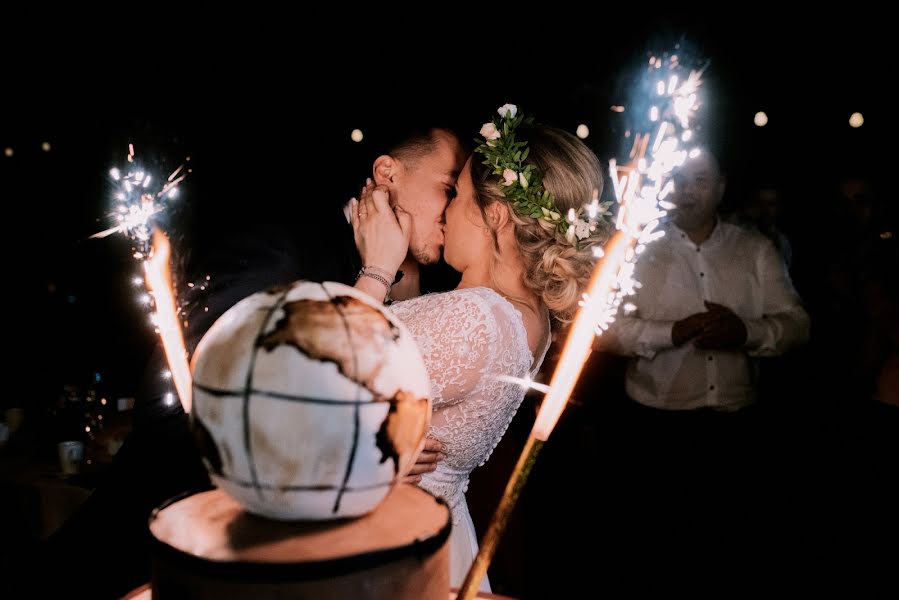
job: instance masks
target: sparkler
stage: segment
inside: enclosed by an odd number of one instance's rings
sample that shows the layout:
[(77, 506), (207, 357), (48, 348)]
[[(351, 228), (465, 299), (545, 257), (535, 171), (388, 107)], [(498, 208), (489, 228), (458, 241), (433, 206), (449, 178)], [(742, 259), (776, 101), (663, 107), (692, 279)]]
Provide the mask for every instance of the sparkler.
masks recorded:
[[(156, 307), (155, 320), (170, 370), (163, 373), (164, 377), (173, 379), (180, 400), (185, 413), (190, 413), (192, 393), (191, 384), (191, 376), (174, 296), (170, 268), (170, 245), (165, 235), (157, 229), (153, 234), (152, 256), (144, 264), (148, 287), (153, 295)], [(167, 406), (173, 403), (166, 400)]]
[[(183, 163), (166, 178), (158, 177), (135, 162), (134, 146), (130, 143), (127, 158), (128, 165), (125, 169), (111, 168), (109, 174), (115, 185), (111, 216), (117, 224), (90, 237), (94, 239), (104, 238), (119, 232), (132, 241), (132, 257), (141, 263), (145, 277), (134, 277), (131, 282), (138, 290), (139, 301), (151, 308), (150, 321), (160, 335), (169, 367), (161, 376), (172, 380), (184, 410), (189, 413), (191, 404), (191, 378), (179, 318), (183, 308), (178, 306), (171, 275), (170, 262), (171, 251), (168, 239), (160, 229), (165, 212), (178, 195), (179, 185), (191, 171)], [(166, 405), (172, 405), (170, 392), (166, 396)], [(209, 281), (208, 275), (202, 286)]]
[(134, 146), (129, 143), (128, 166), (124, 171), (116, 167), (110, 169), (109, 174), (116, 186), (113, 195), (113, 210), (110, 216), (116, 222), (115, 226), (92, 235), (92, 239), (103, 238), (116, 233), (123, 233), (133, 241), (135, 258), (139, 260), (148, 257), (153, 223), (159, 220), (161, 216), (177, 197), (180, 184), (191, 170), (182, 164), (164, 179), (155, 176), (147, 169), (140, 167), (134, 160)]
[[(503, 495), (457, 597), (461, 600), (470, 600), (475, 597), (503, 531), (541, 448), (548, 438), (564, 409), (593, 346), (594, 338), (608, 328), (624, 299), (640, 285), (633, 278), (635, 260), (647, 245), (664, 234), (656, 229), (660, 221), (673, 206), (664, 199), (673, 189), (670, 178), (672, 170), (694, 156), (697, 150), (684, 145), (694, 137), (689, 126), (699, 106), (698, 91), (705, 66), (688, 72), (676, 53), (650, 57), (643, 82), (652, 92), (649, 106), (641, 109), (638, 101), (634, 103), (638, 113), (633, 137), (629, 130), (625, 137), (633, 140), (627, 166), (619, 166), (614, 159), (610, 161), (610, 173), (618, 206), (617, 231), (604, 249), (567, 339), (565, 346), (532, 430), (508, 482)], [(613, 105), (612, 112), (621, 113), (626, 109)]]

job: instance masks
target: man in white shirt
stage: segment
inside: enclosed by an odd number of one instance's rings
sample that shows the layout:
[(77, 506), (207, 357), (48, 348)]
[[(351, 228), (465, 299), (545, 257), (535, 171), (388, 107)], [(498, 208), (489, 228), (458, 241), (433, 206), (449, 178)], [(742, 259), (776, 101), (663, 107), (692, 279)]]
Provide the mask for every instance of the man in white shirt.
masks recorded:
[(615, 486), (626, 526), (618, 543), (640, 556), (642, 570), (673, 569), (690, 579), (691, 590), (710, 572), (724, 574), (735, 590), (721, 591), (722, 598), (742, 589), (754, 559), (751, 550), (769, 542), (780, 506), (770, 501), (779, 494), (776, 441), (766, 434), (754, 410), (745, 410), (756, 401), (759, 357), (775, 356), (807, 341), (810, 323), (781, 258), (771, 241), (760, 234), (717, 219), (717, 209), (724, 195), (725, 181), (715, 156), (704, 151), (676, 172), (673, 219), (664, 226), (665, 236), (649, 245), (636, 263), (635, 278), (641, 285), (631, 302), (636, 309), (623, 312), (599, 340), (599, 348), (629, 357), (624, 385), (628, 398), (617, 429), (622, 450), (614, 467), (622, 480)]
[(704, 152), (684, 165), (675, 175), (674, 220), (665, 225), (665, 236), (649, 245), (636, 264), (635, 278), (642, 286), (631, 302), (637, 309), (619, 316), (608, 334), (600, 337), (602, 349), (631, 357), (626, 376), (626, 392), (631, 399), (645, 406), (663, 410), (686, 411), (707, 408), (731, 413), (754, 403), (758, 373), (757, 357), (776, 356), (808, 340), (809, 320), (774, 244), (762, 235), (719, 220), (716, 212), (724, 193), (725, 179), (713, 154)]

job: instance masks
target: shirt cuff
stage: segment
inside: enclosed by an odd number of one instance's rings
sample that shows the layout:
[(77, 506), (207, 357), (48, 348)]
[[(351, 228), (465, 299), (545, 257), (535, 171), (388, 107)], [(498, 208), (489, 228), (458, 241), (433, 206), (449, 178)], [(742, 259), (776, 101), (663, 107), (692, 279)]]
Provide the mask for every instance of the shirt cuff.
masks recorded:
[(670, 348), (674, 346), (672, 339), (672, 333), (674, 322), (670, 321), (650, 321), (644, 330), (643, 335), (643, 344), (645, 348), (654, 354), (660, 350)]
[(744, 319), (743, 322), (747, 331), (747, 337), (745, 347), (748, 350), (757, 350), (764, 342), (766, 331), (765, 325), (762, 320), (752, 320)]

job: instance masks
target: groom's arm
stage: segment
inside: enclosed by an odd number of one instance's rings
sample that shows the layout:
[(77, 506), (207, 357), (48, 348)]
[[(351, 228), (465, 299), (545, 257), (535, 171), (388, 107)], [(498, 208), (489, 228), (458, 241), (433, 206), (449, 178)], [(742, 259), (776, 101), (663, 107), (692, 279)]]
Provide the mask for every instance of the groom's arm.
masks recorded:
[(418, 484), (421, 480), (421, 475), (424, 473), (432, 472), (437, 468), (437, 463), (445, 458), (445, 449), (442, 443), (435, 438), (427, 437), (425, 440), (425, 445), (416, 462), (412, 467), (404, 479), (405, 483)]

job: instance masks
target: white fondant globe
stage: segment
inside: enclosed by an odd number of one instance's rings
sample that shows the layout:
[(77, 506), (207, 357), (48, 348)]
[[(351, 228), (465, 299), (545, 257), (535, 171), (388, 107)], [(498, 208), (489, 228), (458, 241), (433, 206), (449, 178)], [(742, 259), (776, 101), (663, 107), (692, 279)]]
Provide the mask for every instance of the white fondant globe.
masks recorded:
[(324, 520), (362, 515), (372, 510), (415, 462), (431, 420), (431, 392), (428, 374), (413, 338), (404, 325), (385, 308), (354, 288), (338, 283), (297, 282), (285, 288), (254, 294), (238, 303), (217, 320), (198, 345), (192, 361), (193, 385), (192, 428), (213, 482), (253, 513), (280, 520)]

